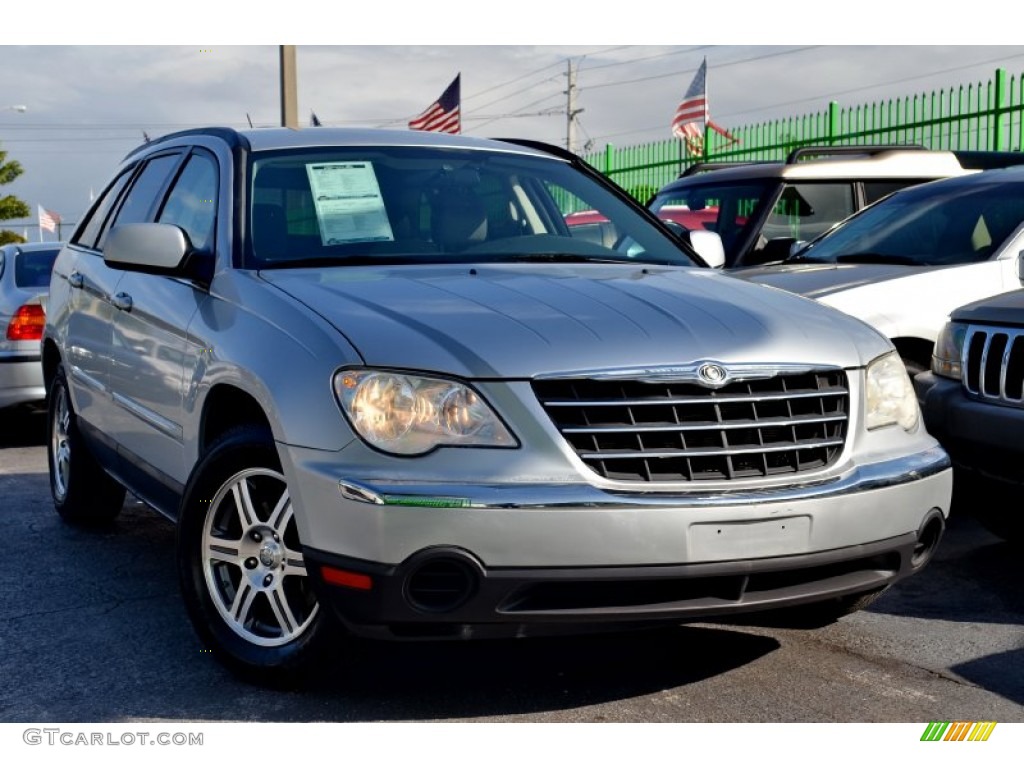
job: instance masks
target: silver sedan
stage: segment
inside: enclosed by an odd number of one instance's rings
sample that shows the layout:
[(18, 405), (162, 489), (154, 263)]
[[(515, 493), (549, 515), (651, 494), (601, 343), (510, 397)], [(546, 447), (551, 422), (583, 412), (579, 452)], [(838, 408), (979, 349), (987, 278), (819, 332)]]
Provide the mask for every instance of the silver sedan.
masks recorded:
[(52, 266), (63, 243), (48, 242), (28, 244), (10, 244), (0, 248), (0, 378), (0, 408), (26, 403), (41, 403), (45, 398), (40, 352), (40, 342), (45, 321), (45, 310)]

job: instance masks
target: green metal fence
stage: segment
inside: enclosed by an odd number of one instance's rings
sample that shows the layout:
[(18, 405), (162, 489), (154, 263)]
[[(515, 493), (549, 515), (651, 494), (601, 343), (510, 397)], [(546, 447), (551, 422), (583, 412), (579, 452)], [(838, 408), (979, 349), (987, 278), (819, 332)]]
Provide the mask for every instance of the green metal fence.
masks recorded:
[(825, 111), (730, 129), (739, 142), (732, 143), (710, 130), (705, 133), (706, 156), (689, 153), (684, 142), (675, 138), (624, 148), (607, 145), (603, 151), (586, 154), (584, 158), (643, 202), (690, 165), (699, 161), (782, 161), (793, 149), (803, 146), (877, 144), (920, 144), (932, 149), (984, 150), (1021, 150), (1024, 139), (1024, 74), (1008, 77), (1004, 69), (997, 69), (992, 80), (875, 103), (844, 107), (833, 101)]

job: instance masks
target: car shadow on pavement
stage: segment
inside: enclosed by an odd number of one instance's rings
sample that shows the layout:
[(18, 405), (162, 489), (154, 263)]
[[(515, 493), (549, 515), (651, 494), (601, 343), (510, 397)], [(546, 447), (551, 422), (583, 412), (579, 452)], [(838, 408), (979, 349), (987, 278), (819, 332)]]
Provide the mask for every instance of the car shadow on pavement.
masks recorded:
[(1019, 648), (982, 657), (951, 667), (951, 671), (976, 685), (998, 694), (1018, 704), (1024, 704), (1024, 648)]
[(574, 709), (671, 690), (712, 678), (749, 664), (781, 647), (774, 638), (715, 628), (676, 626), (623, 633), (519, 640), (398, 644), (355, 641), (346, 655), (330, 664), (305, 694), (344, 702), (358, 711), (357, 717), (374, 720), (451, 719), (513, 715)]
[(950, 518), (945, 535), (934, 558), (924, 571), (896, 585), (871, 606), (869, 611), (916, 618), (934, 619), (966, 623), (972, 622), (1020, 625), (1024, 634), (1024, 592), (1019, 588), (1024, 569), (1021, 547), (1002, 540), (986, 531), (978, 522), (965, 515), (955, 515)]

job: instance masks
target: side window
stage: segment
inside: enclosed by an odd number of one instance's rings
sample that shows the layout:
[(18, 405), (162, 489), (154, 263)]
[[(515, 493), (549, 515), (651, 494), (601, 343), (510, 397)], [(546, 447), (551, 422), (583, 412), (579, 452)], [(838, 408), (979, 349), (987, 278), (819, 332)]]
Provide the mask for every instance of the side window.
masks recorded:
[(192, 154), (174, 185), (158, 218), (159, 222), (178, 225), (187, 233), (193, 248), (203, 251), (212, 250), (217, 206), (217, 190), (218, 176), (216, 163), (210, 156), (203, 154)]
[[(114, 219), (113, 225), (148, 221), (172, 173), (180, 160), (180, 153), (157, 156), (149, 161), (136, 179)], [(101, 248), (109, 226), (100, 235), (97, 247)]]
[(113, 206), (134, 171), (134, 166), (119, 175), (96, 202), (87, 217), (72, 238), (71, 242), (88, 248), (95, 248), (97, 237)]
[(852, 184), (848, 183), (834, 184), (787, 184), (762, 230), (763, 237), (767, 240), (778, 238), (792, 238), (796, 240), (810, 240), (823, 233), (834, 224), (852, 214), (855, 210)]

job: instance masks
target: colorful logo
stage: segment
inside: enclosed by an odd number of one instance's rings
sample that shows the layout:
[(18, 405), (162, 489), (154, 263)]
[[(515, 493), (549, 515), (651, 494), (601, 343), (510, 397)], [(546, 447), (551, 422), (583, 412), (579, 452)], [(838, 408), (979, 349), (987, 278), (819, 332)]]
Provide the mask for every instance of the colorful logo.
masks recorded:
[(986, 722), (930, 722), (921, 737), (920, 741), (987, 741), (997, 723), (993, 721)]

